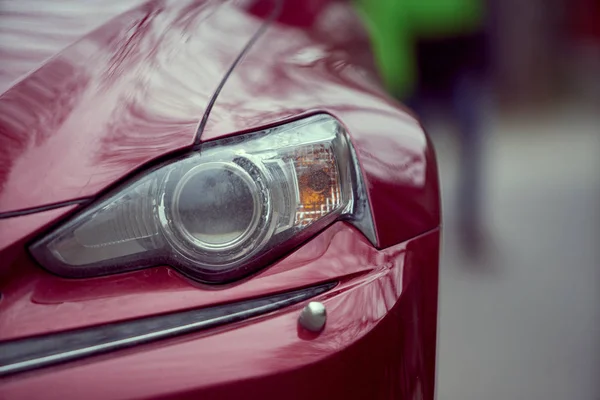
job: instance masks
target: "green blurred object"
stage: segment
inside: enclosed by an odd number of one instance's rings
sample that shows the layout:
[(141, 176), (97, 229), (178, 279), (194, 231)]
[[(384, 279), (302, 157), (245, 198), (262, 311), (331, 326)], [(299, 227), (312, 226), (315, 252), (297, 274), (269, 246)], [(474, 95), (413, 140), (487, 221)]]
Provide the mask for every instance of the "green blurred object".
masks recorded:
[(462, 35), (476, 31), (482, 27), (484, 7), (481, 0), (354, 0), (354, 4), (369, 33), (377, 64), (386, 87), (392, 95), (398, 98), (406, 98), (412, 94), (416, 81), (416, 65), (414, 45), (417, 38), (442, 38)]

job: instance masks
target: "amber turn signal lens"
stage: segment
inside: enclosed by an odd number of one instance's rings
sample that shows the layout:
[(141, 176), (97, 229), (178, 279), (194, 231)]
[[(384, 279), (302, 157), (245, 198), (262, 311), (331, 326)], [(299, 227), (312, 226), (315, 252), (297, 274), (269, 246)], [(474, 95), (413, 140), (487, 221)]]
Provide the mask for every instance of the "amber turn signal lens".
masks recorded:
[(333, 150), (329, 144), (316, 144), (300, 149), (296, 153), (294, 162), (298, 176), (299, 202), (296, 214), (295, 225), (300, 226), (308, 225), (341, 206), (341, 187)]

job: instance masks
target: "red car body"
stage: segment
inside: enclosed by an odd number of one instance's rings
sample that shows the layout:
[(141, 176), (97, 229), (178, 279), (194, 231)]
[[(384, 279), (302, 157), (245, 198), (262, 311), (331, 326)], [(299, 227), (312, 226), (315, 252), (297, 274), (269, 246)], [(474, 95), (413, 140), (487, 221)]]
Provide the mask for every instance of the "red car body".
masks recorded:
[[(377, 398), (430, 399), (434, 398), (440, 214), (438, 176), (433, 148), (416, 119), (386, 95), (379, 85), (365, 31), (347, 2), (239, 1), (110, 1), (100, 6), (80, 1), (40, 2), (17, 0), (3, 3), (0, 12), (0, 253), (0, 346), (16, 340), (240, 301), (335, 281), (338, 286), (314, 298), (327, 306), (328, 320), (320, 334), (307, 333), (297, 322), (304, 302), (249, 319), (55, 365), (0, 377), (0, 398), (122, 399), (143, 398)], [(186, 151), (195, 144), (268, 127), (320, 112), (330, 113), (344, 125), (352, 141), (364, 177), (378, 245), (374, 247), (356, 227), (339, 220), (260, 272), (234, 283), (217, 286), (197, 283), (164, 266), (94, 278), (70, 279), (54, 275), (37, 264), (28, 253), (29, 243), (118, 183), (157, 162)]]

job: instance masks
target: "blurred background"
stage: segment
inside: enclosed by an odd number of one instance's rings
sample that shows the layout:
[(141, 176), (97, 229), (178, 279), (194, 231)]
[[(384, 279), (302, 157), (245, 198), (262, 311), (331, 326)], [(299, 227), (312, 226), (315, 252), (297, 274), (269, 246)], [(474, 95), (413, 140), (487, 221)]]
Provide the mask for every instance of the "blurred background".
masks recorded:
[(437, 398), (446, 400), (543, 399), (600, 399), (600, 198), (600, 0), (394, 0), (360, 1), (355, 2), (368, 28), (387, 90), (416, 111), (436, 146), (441, 177), (444, 217), (439, 310)]
[[(437, 149), (442, 185), (444, 228), (441, 267), (437, 393), (438, 399), (600, 399), (600, 198), (600, 0), (451, 0), (395, 1), (357, 1), (358, 10), (367, 17), (379, 64), (389, 91), (419, 114)], [(396, 14), (400, 24), (388, 17)]]

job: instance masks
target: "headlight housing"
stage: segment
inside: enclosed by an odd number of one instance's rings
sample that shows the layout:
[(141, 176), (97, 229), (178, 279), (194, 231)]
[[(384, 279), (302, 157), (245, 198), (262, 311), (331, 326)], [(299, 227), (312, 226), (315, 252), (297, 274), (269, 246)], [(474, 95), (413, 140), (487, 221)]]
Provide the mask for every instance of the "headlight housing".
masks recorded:
[(117, 189), (89, 208), (33, 244), (30, 249), (33, 255), (43, 266), (60, 275), (71, 277), (89, 277), (166, 264), (199, 281), (218, 283), (234, 280), (254, 271), (332, 222), (341, 218), (352, 220), (375, 245), (375, 236), (370, 212), (353, 150), (342, 126), (330, 115), (318, 115), (262, 131), (204, 143), (199, 151), (161, 165)]

